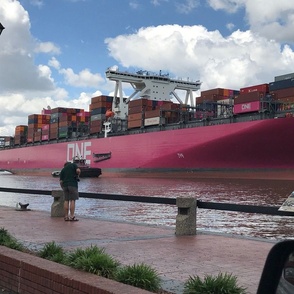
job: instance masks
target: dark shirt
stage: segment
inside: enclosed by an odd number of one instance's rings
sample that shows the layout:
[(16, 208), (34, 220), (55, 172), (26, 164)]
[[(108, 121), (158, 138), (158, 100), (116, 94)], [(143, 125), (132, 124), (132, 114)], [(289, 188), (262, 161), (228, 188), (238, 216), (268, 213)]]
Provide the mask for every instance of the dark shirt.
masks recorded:
[(77, 171), (78, 167), (77, 164), (73, 163), (69, 163), (65, 165), (65, 167), (61, 170), (60, 177), (60, 181), (62, 181), (62, 185), (65, 187), (70, 186), (74, 187), (78, 187), (78, 182), (77, 180), (78, 176)]

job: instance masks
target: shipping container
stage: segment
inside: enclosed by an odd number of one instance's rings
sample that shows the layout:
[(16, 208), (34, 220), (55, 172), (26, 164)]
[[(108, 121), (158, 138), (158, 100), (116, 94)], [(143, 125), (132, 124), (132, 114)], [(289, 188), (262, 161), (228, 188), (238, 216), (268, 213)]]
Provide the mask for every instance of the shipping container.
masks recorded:
[(140, 120), (128, 121), (128, 129), (137, 128), (141, 127), (142, 125), (142, 119), (138, 119)]
[(112, 96), (100, 95), (101, 96), (92, 97), (91, 100), (91, 104), (98, 102), (111, 102), (112, 104), (113, 98)]
[(142, 113), (135, 113), (133, 114), (129, 114), (128, 117), (128, 121), (138, 120), (142, 119)]
[(163, 112), (159, 109), (154, 109), (156, 110), (146, 111), (145, 114), (145, 120), (146, 118), (159, 117), (162, 113)]
[(106, 119), (106, 115), (104, 114), (95, 114), (97, 115), (90, 116), (90, 120), (91, 122), (97, 120), (105, 120)]
[(245, 94), (253, 92), (257, 92), (265, 94), (269, 92), (269, 84), (265, 83), (266, 84), (252, 85), (254, 86), (245, 87), (240, 89), (240, 94)]
[(90, 127), (89, 133), (92, 134), (97, 134), (101, 132), (101, 125), (100, 127), (98, 126), (96, 127)]
[(91, 110), (90, 114), (91, 112), (91, 116), (93, 116), (99, 114), (106, 114), (107, 108), (105, 107), (100, 107), (102, 108), (98, 108)]
[(235, 114), (248, 113), (253, 112), (257, 112), (268, 109), (269, 107), (268, 103), (264, 103), (259, 101), (252, 101), (252, 102), (236, 104), (234, 105), (233, 112)]
[(161, 117), (154, 117), (150, 118), (146, 118), (144, 121), (144, 125), (146, 126), (157, 125), (164, 125), (165, 123), (165, 118)]
[(290, 79), (294, 78), (294, 73), (289, 73), (287, 74), (282, 75), (278, 76), (275, 76), (274, 80), (275, 82), (278, 81), (289, 79)]
[(269, 85), (269, 90), (270, 92), (282, 89), (290, 88), (294, 87), (294, 78), (290, 78), (292, 79), (286, 79), (273, 82), (272, 81)]
[(152, 103), (151, 100), (145, 99), (136, 99), (134, 100), (129, 101), (128, 106), (129, 108), (139, 106), (147, 106), (151, 104), (152, 107)]
[(271, 92), (273, 99), (276, 100), (287, 98), (291, 98), (294, 97), (294, 87), (289, 88), (276, 90)]
[(241, 94), (235, 97), (234, 102), (234, 104), (237, 104), (251, 102), (263, 100), (265, 100), (267, 99), (265, 94), (266, 93), (262, 92), (254, 91), (256, 92), (252, 92)]

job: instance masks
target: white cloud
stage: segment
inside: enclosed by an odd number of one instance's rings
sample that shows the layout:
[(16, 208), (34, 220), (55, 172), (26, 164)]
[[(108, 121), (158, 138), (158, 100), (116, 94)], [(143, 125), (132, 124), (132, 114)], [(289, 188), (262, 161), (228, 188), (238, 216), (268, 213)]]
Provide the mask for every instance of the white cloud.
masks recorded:
[(53, 68), (58, 70), (58, 68), (59, 70), (61, 66), (59, 61), (54, 57), (53, 57), (49, 60), (48, 65), (52, 67), (53, 67)]
[(177, 10), (179, 13), (188, 14), (192, 11), (197, 7), (199, 6), (199, 0), (183, 0), (185, 1), (177, 2), (176, 5)]
[(224, 10), (230, 13), (234, 13), (235, 12), (243, 6), (245, 1), (247, 0), (207, 0), (208, 4), (215, 10)]
[(245, 9), (247, 22), (251, 30), (269, 39), (272, 39), (283, 42), (294, 42), (293, 25), (294, 27), (294, 0), (278, 0), (280, 1), (272, 0), (265, 1), (247, 0), (208, 0), (208, 4), (215, 10), (223, 10), (232, 13), (236, 12), (242, 8)]
[(35, 49), (35, 52), (38, 53), (44, 53), (59, 54), (61, 53), (60, 48), (55, 45), (51, 42), (41, 42), (39, 43), (38, 43)]
[(163, 2), (167, 2), (170, 0), (151, 0), (151, 4), (155, 6), (160, 6)]
[(64, 76), (67, 83), (72, 86), (79, 87), (90, 87), (97, 88), (99, 84), (104, 82), (104, 78), (102, 78), (100, 74), (93, 74), (87, 69), (85, 69), (81, 71), (77, 74), (70, 68), (66, 68), (68, 69), (61, 69), (60, 71)]
[(134, 10), (138, 9), (139, 5), (140, 4), (136, 1), (130, 1), (129, 4), (130, 8), (134, 9)]
[[(105, 84), (105, 80), (98, 74), (91, 73), (88, 69), (82, 70), (77, 74), (71, 69), (62, 69), (60, 62), (52, 54), (57, 55), (61, 54), (60, 48), (51, 42), (44, 42), (36, 40), (30, 33), (30, 29), (31, 25), (28, 13), (24, 10), (19, 1), (9, 0), (1, 0), (0, 5), (0, 18), (1, 22), (5, 27), (5, 32), (1, 35), (0, 58), (0, 107), (1, 111), (0, 122), (0, 136), (7, 135), (13, 135), (15, 126), (28, 123), (27, 119), (28, 115), (41, 112), (41, 110), (49, 105), (53, 108), (58, 106), (67, 107), (72, 107), (88, 109), (92, 93), (81, 92), (74, 100), (70, 99), (68, 91), (62, 85), (62, 79), (55, 81), (53, 77), (52, 70), (57, 70), (54, 73), (65, 79), (65, 82), (76, 87), (88, 87), (97, 89), (100, 84)], [(40, 52), (44, 55), (48, 55), (48, 65), (40, 64), (36, 64), (36, 57)], [(30, 3), (41, 7), (42, 1), (34, 1)]]
[(229, 24), (226, 24), (227, 29), (230, 31), (232, 31), (235, 27), (236, 26), (232, 23), (227, 23)]
[(267, 39), (249, 31), (236, 31), (226, 37), (222, 36), (219, 31), (209, 31), (202, 26), (184, 27), (176, 25), (165, 25), (156, 27), (142, 28), (135, 34), (115, 37), (106, 40), (111, 55), (125, 67), (135, 67), (153, 71), (166, 70), (183, 77), (189, 77), (193, 79), (201, 79), (203, 82), (202, 90), (212, 87), (224, 87), (238, 89), (243, 86), (253, 84), (268, 82), (272, 81), (273, 77), (273, 73), (286, 72), (292, 72), (294, 67), (293, 52), (289, 46), (283, 47), (275, 41), (270, 41)]

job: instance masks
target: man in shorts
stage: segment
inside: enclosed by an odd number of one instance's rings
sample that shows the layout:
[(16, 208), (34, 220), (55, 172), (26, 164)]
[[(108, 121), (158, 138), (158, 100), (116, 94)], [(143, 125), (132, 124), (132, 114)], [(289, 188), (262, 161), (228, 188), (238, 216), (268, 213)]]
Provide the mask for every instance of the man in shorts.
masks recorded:
[(81, 172), (80, 168), (75, 163), (67, 162), (64, 164), (64, 168), (61, 170), (60, 177), (60, 185), (63, 190), (64, 196), (64, 220), (67, 221), (78, 221), (78, 220), (75, 216), (75, 201), (79, 199), (78, 186), (79, 177)]

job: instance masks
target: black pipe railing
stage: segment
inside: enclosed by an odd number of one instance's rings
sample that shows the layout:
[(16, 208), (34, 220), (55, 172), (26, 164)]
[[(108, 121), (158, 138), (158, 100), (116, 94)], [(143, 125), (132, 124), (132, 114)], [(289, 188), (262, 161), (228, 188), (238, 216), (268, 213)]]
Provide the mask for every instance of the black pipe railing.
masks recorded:
[[(237, 204), (227, 203), (205, 202), (197, 199), (197, 207), (203, 209), (230, 211), (249, 213), (253, 213), (270, 215), (289, 216), (294, 216), (294, 212), (283, 211), (279, 211), (280, 206), (263, 206), (251, 205)], [(176, 198), (161, 197), (139, 196), (135, 196), (115, 194), (93, 193), (83, 192), (79, 192), (79, 196), (82, 198), (99, 199), (121, 201), (126, 201), (147, 203), (176, 205)], [(51, 195), (53, 191), (49, 190), (36, 190), (28, 189), (10, 188), (6, 188), (0, 187), (0, 192), (5, 192), (25, 194), (42, 195)]]

